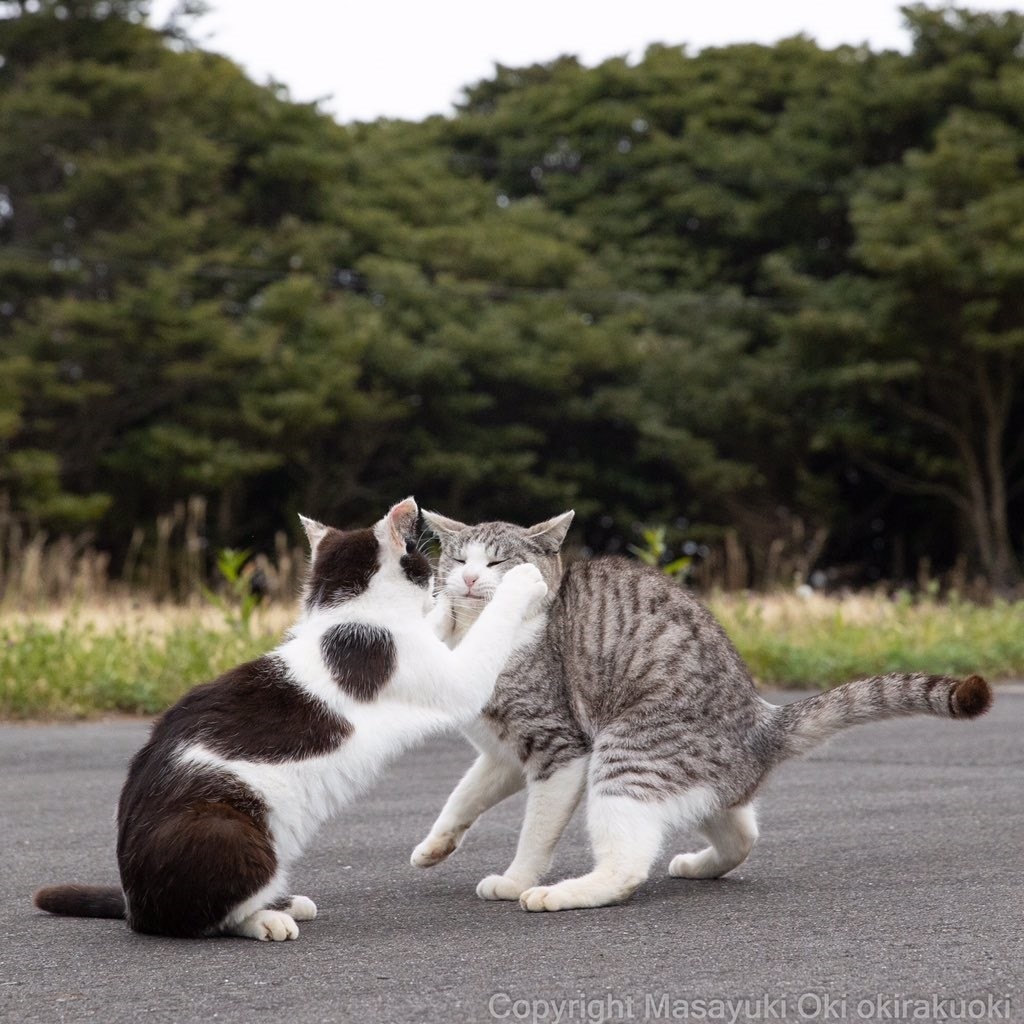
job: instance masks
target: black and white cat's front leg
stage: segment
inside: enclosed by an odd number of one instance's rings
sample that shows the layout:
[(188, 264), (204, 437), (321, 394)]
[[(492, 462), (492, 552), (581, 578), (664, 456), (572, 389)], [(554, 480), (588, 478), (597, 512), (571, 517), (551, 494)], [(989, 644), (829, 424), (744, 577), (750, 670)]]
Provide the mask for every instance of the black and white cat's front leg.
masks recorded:
[(426, 616), (428, 626), (433, 634), (445, 643), (451, 645), (455, 629), (455, 622), (453, 606), (447, 593), (442, 590), (436, 595), (434, 605)]
[(300, 895), (286, 895), (269, 899), (262, 894), (258, 894), (234, 909), (219, 929), (222, 934), (251, 938), (261, 941), (284, 941), (297, 939), (299, 934), (298, 922), (313, 920), (317, 915), (317, 907), (310, 898)]
[(533, 635), (523, 624), (540, 605), (547, 592), (547, 585), (538, 569), (531, 564), (522, 564), (513, 568), (504, 576), (493, 597), (454, 651), (435, 638), (430, 644), (419, 644), (414, 656), (417, 668), (402, 689), (403, 700), (440, 712), (453, 724), (463, 726), (475, 720), (491, 696), (496, 682), (514, 649)]
[(317, 915), (317, 908), (315, 903), (307, 897), (302, 895), (290, 895), (282, 897), (271, 905), (268, 909), (274, 910), (288, 914), (296, 921), (306, 921), (315, 919)]
[(259, 941), (284, 941), (298, 939), (299, 931), (296, 921), (303, 918), (297, 918), (286, 910), (265, 908), (248, 915), (239, 921), (233, 921), (224, 926), (222, 930), (224, 934), (255, 939)]

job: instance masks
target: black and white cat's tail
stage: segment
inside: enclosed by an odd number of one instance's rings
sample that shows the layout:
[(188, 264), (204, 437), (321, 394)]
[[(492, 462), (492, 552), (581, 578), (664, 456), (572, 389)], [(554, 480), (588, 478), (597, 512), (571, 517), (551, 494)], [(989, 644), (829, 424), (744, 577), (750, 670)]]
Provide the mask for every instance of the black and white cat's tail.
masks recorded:
[(944, 676), (894, 673), (855, 681), (799, 701), (780, 707), (772, 723), (780, 748), (780, 759), (805, 753), (841, 730), (855, 725), (897, 717), (925, 714), (956, 719), (972, 719), (984, 714), (992, 704), (992, 691), (989, 683), (977, 674), (961, 679)]
[(34, 894), (33, 901), (36, 907), (50, 913), (64, 916), (125, 919), (126, 915), (126, 903), (122, 890), (115, 886), (92, 886), (68, 884), (41, 888)]

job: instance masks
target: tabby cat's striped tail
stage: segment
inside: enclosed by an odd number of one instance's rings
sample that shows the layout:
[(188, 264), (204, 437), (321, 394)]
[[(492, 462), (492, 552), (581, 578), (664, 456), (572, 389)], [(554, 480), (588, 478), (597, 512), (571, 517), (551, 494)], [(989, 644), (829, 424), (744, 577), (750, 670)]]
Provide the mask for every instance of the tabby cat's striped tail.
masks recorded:
[(987, 711), (992, 703), (992, 689), (982, 677), (974, 675), (962, 680), (944, 676), (894, 673), (855, 681), (780, 708), (775, 723), (783, 757), (801, 755), (846, 727), (890, 718), (918, 714), (928, 714), (957, 719), (975, 718)]
[(33, 900), (36, 907), (47, 912), (64, 916), (106, 918), (126, 918), (126, 902), (120, 887), (91, 886), (69, 884), (39, 889), (35, 894)]

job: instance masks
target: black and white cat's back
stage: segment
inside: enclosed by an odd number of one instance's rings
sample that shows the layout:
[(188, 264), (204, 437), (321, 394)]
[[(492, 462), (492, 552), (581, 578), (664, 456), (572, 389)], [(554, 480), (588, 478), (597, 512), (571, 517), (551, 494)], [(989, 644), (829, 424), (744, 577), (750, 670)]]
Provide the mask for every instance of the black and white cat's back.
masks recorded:
[(296, 921), (315, 916), (313, 901), (289, 893), (288, 870), (323, 822), (356, 796), (391, 758), (415, 740), (449, 724), (469, 721), (479, 713), (507, 656), (517, 641), (517, 629), (529, 607), (547, 591), (538, 571), (530, 567), (502, 586), (493, 603), (501, 606), (474, 628), (459, 651), (451, 651), (435, 637), (424, 614), (431, 602), (429, 565), (414, 545), (417, 505), (407, 498), (371, 529), (343, 532), (303, 519), (313, 554), (300, 617), (278, 649), (193, 690), (156, 722), (148, 741), (132, 761), (118, 808), (118, 860), (123, 890), (76, 886), (51, 887), (36, 894), (36, 905), (51, 912), (84, 916), (125, 916), (135, 931), (186, 937), (225, 933), (275, 940), (297, 937)]

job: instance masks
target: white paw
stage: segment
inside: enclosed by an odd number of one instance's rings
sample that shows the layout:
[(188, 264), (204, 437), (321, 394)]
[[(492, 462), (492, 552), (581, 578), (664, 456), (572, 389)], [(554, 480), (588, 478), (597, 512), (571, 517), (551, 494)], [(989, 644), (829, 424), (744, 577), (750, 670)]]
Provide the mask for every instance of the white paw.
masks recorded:
[(418, 867), (431, 867), (443, 861), (455, 851), (458, 845), (458, 838), (454, 832), (446, 832), (428, 835), (414, 850), (410, 859), (412, 865)]
[(298, 939), (299, 930), (293, 918), (285, 912), (268, 910), (260, 910), (246, 918), (240, 925), (237, 933), (262, 941), (281, 941)]
[(479, 898), (487, 900), (506, 900), (513, 901), (519, 899), (526, 886), (512, 878), (502, 875), (492, 875), (483, 879), (477, 886), (476, 893)]
[(669, 872), (670, 876), (692, 879), (711, 879), (719, 877), (723, 872), (714, 855), (708, 856), (709, 851), (702, 851), (697, 853), (681, 854), (674, 857), (669, 864)]
[(505, 575), (500, 586), (513, 589), (515, 593), (523, 595), (529, 601), (539, 600), (547, 594), (548, 588), (538, 568), (530, 563), (523, 563), (512, 568)]
[(287, 911), (295, 921), (306, 921), (315, 919), (317, 915), (317, 908), (314, 902), (305, 896), (297, 895), (292, 897), (292, 902)]
[(522, 909), (530, 911), (556, 911), (573, 908), (582, 905), (577, 902), (573, 902), (562, 883), (551, 886), (537, 886), (529, 888), (522, 892), (519, 898), (519, 902)]
[(618, 903), (628, 898), (643, 878), (618, 879), (596, 878), (591, 874), (572, 879), (568, 879), (551, 886), (538, 886), (528, 889), (521, 894), (519, 902), (522, 908), (529, 911), (556, 911), (581, 908), (594, 908)]

